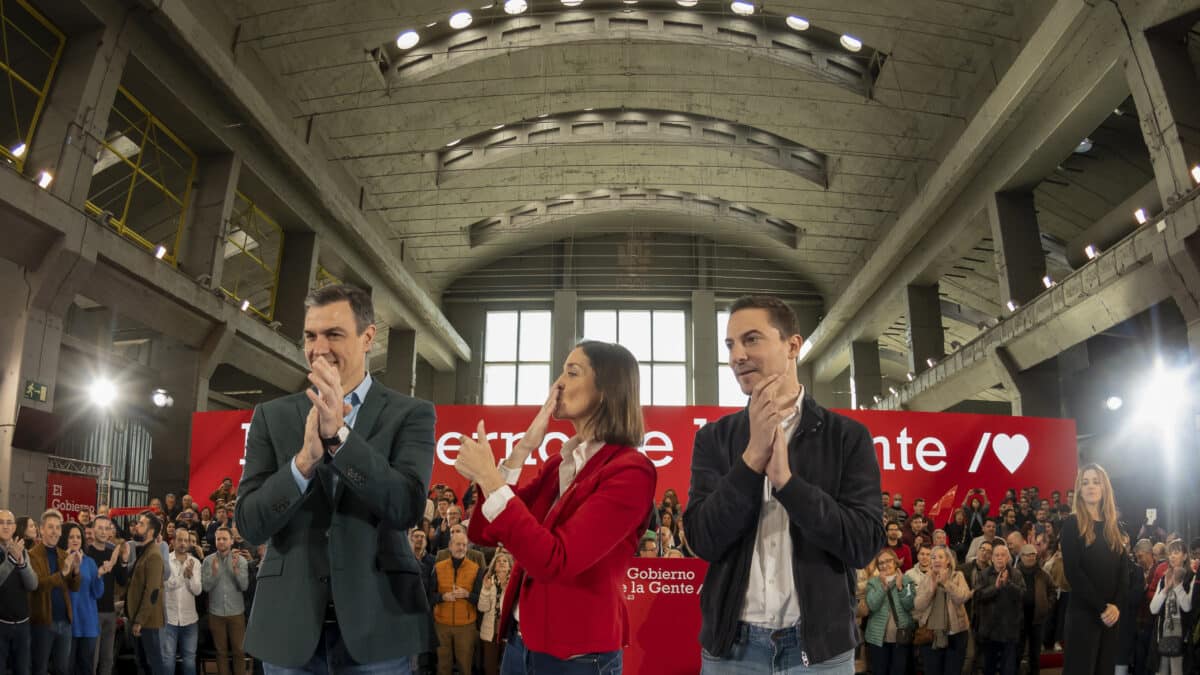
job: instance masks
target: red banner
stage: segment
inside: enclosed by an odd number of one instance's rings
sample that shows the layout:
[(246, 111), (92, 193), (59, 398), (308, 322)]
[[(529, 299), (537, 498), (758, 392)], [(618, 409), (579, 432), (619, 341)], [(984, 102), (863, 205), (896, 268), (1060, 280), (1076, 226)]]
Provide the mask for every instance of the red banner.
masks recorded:
[(77, 521), (79, 513), (85, 509), (95, 511), (97, 504), (97, 495), (98, 479), (92, 476), (49, 471), (47, 475), (46, 508), (52, 508), (61, 512), (67, 521)]
[(707, 569), (707, 563), (698, 559), (637, 559), (632, 560), (622, 584), (630, 619), (630, 645), (623, 652), (623, 671), (631, 674), (690, 675), (700, 672), (701, 662), (699, 638), (701, 620), (698, 594)]
[[(863, 411), (837, 411), (865, 424), (873, 435), (885, 490), (903, 495), (906, 510), (917, 496), (932, 502), (956, 487), (959, 505), (973, 488), (982, 488), (996, 509), (1006, 489), (1037, 486), (1044, 495), (1053, 490), (1068, 491), (1073, 485), (1077, 462), (1074, 420), (946, 413)], [(452, 468), (459, 446), (458, 433), (473, 433), (479, 420), (483, 419), (497, 459), (508, 454), (536, 413), (537, 407), (438, 406), (433, 482), (447, 484), (460, 496), (467, 483)], [(693, 406), (644, 408), (646, 434), (642, 452), (655, 463), (659, 473), (656, 498), (672, 487), (686, 503), (693, 440), (697, 428), (737, 409)], [(251, 411), (194, 413), (189, 491), (197, 503), (208, 504), (208, 497), (226, 475), (238, 483)], [(527, 461), (531, 469), (557, 452), (574, 432), (569, 422), (554, 422), (540, 448)], [(946, 510), (938, 520), (939, 526), (950, 514)], [(524, 479), (532, 478), (533, 470), (525, 472)]]

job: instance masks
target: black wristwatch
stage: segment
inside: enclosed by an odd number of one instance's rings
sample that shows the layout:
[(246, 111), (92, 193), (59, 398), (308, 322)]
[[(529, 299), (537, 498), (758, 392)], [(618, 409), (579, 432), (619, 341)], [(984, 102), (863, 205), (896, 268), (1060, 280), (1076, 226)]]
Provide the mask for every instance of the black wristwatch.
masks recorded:
[(335, 449), (344, 444), (349, 435), (349, 429), (346, 425), (342, 425), (337, 431), (333, 437), (320, 439), (323, 447), (327, 450)]

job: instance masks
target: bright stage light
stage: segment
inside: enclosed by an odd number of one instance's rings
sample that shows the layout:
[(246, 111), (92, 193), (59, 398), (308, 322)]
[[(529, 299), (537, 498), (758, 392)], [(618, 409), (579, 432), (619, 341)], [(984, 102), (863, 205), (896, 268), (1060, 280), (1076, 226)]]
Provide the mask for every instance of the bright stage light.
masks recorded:
[(112, 381), (106, 378), (100, 377), (93, 381), (88, 388), (88, 396), (92, 403), (98, 407), (105, 408), (109, 407), (116, 401), (118, 393), (116, 386)]

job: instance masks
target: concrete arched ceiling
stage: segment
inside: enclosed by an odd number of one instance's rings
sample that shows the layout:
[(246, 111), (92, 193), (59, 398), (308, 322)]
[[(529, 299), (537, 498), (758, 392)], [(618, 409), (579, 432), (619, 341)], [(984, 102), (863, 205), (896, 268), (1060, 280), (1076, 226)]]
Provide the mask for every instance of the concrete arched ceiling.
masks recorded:
[[(334, 161), (344, 164), (364, 187), (364, 208), (376, 210), (387, 223), (397, 252), (436, 294), (462, 272), (492, 259), (487, 247), (471, 247), (466, 234), (473, 223), (558, 196), (623, 186), (713, 196), (794, 224), (806, 233), (795, 250), (765, 236), (781, 263), (814, 282), (830, 301), (941, 157), (947, 136), (960, 131), (971, 111), (973, 90), (989, 84), (985, 64), (1015, 49), (1021, 38), (1017, 17), (1030, 3), (1024, 0), (964, 4), (925, 0), (883, 5), (873, 0), (771, 3), (768, 17), (734, 18), (726, 1), (702, 0), (696, 10), (682, 10), (669, 1), (661, 6), (706, 27), (742, 25), (753, 39), (701, 29), (701, 38), (681, 38), (689, 29), (606, 26), (607, 34), (564, 31), (551, 40), (489, 45), (485, 38), (509, 20), (454, 1), (429, 0), (365, 3), (313, 2), (288, 7), (268, 0), (222, 1), (223, 8), (239, 25), (238, 49), (251, 48), (278, 74), (298, 110), (296, 129), (314, 129), (330, 140)], [(655, 137), (548, 143), (447, 174), (447, 144), (457, 139), (485, 138), (495, 126), (588, 110), (661, 111), (743, 127), (793, 143), (825, 159), (826, 187), (740, 143), (690, 143)], [(775, 45), (783, 16), (799, 12), (811, 21), (814, 40), (849, 32), (887, 56), (869, 91)], [(474, 30), (486, 40), (396, 75), (397, 53), (386, 54), (393, 71), (383, 77), (371, 53), (409, 27), (424, 31), (425, 45), (434, 47), (450, 13), (463, 8), (477, 13)], [(718, 240), (729, 225), (691, 213), (673, 213), (661, 221)], [(530, 0), (528, 23), (541, 23), (562, 10), (558, 0)], [(619, 209), (602, 226), (635, 229), (642, 221)], [(547, 233), (599, 222), (564, 217), (546, 225)], [(608, 3), (585, 1), (581, 11), (613, 16)], [(464, 31), (445, 39), (464, 42), (474, 39)], [(642, 2), (646, 14), (660, 4)]]

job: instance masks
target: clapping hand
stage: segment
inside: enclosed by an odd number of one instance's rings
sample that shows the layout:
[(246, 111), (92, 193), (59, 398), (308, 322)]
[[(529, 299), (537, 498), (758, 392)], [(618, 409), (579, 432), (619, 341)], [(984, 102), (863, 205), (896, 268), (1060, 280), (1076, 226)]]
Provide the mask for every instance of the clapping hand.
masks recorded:
[(14, 537), (7, 542), (6, 547), (6, 552), (11, 558), (19, 563), (23, 562), (25, 548), (24, 539), (20, 537)]
[(505, 482), (496, 466), (496, 462), (487, 439), (487, 433), (483, 421), (479, 420), (474, 440), (464, 435), (460, 435), (461, 445), (454, 467), (458, 473), (481, 487), (487, 495), (503, 486)]

